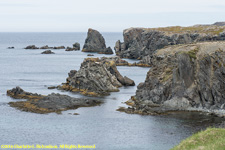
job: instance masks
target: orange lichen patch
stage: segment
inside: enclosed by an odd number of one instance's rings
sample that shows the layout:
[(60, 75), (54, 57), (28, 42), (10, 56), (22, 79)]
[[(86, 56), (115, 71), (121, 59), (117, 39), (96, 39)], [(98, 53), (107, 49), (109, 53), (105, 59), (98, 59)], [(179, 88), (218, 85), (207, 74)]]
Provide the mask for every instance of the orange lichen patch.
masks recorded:
[[(51, 110), (44, 108), (39, 107), (31, 103), (33, 102), (29, 100), (30, 101), (23, 101), (15, 102), (11, 102), (8, 104), (12, 107), (15, 107), (23, 111), (38, 113), (43, 114), (47, 113), (56, 112), (56, 111)], [(57, 112), (59, 112), (58, 110)]]
[(95, 96), (93, 97), (99, 96), (99, 94), (94, 92), (90, 92), (86, 90), (82, 90), (84, 91), (81, 91), (81, 94), (91, 96)]
[(99, 62), (100, 62), (100, 59), (98, 58), (85, 58), (85, 62), (86, 61)]
[(136, 63), (135, 66), (142, 67), (151, 67), (151, 66), (147, 64), (143, 64), (139, 63), (141, 64)]
[(15, 94), (13, 93), (9, 90), (7, 90), (7, 95), (13, 98), (18, 99), (29, 99), (27, 100), (36, 99), (40, 99), (44, 97), (44, 96), (29, 95), (23, 94)]
[(101, 95), (95, 92), (88, 91), (87, 89), (81, 89), (75, 88), (67, 84), (62, 84), (64, 85), (60, 86), (63, 90), (74, 92), (80, 92), (80, 94), (89, 96), (93, 96), (98, 97), (96, 96), (101, 96)]

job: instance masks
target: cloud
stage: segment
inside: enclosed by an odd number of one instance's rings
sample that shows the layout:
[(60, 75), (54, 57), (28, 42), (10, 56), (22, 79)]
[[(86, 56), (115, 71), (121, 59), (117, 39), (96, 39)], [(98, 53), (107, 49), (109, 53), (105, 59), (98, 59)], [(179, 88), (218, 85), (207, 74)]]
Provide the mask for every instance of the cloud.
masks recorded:
[(0, 16), (1, 18), (0, 31), (44, 31), (86, 31), (86, 28), (91, 27), (99, 28), (104, 31), (122, 31), (122, 29), (134, 26), (154, 27), (158, 26), (179, 25), (188, 25), (204, 23), (211, 23), (215, 21), (221, 21), (220, 19), (224, 18), (225, 10), (225, 1), (217, 0), (212, 1), (210, 0), (169, 0), (125, 0), (84, 0), (80, 1), (74, 0), (0, 0)]

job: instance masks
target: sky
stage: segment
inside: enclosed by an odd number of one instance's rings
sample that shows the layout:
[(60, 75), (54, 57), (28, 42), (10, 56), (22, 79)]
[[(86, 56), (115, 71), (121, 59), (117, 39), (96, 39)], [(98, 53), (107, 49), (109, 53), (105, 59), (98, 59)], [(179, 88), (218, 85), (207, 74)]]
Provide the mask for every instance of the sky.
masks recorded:
[(211, 24), (218, 21), (225, 21), (225, 0), (0, 0), (0, 32), (86, 32), (90, 28), (96, 29), (102, 32), (122, 32), (124, 29), (132, 27), (144, 27), (149, 28), (154, 27), (177, 26), (175, 25), (184, 26), (188, 26), (198, 24)]

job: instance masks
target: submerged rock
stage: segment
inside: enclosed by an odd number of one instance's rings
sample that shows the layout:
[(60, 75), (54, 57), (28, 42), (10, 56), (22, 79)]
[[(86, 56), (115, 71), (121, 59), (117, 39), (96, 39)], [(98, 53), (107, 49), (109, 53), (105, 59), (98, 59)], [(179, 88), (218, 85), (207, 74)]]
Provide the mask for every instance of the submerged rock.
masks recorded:
[(113, 52), (111, 48), (110, 47), (106, 48), (105, 40), (101, 34), (96, 30), (92, 29), (89, 29), (88, 32), (87, 39), (86, 37), (85, 43), (82, 50), (84, 52), (96, 52), (102, 54), (113, 54)]
[(34, 45), (30, 45), (25, 48), (26, 49), (40, 49)]
[(50, 50), (45, 50), (47, 51), (44, 51), (40, 54), (56, 54)]
[(114, 61), (110, 61), (102, 60), (98, 58), (86, 58), (81, 65), (80, 69), (78, 71), (74, 70), (71, 70), (67, 79), (67, 82), (61, 86), (61, 89), (70, 91), (75, 92), (79, 92), (84, 95), (94, 96), (98, 96), (109, 95), (110, 92), (116, 92), (120, 90), (117, 88), (123, 86), (121, 85), (133, 86), (134, 82), (130, 79), (126, 77), (125, 78), (121, 75), (117, 69)]
[(145, 82), (139, 84), (136, 93), (137, 94), (128, 101), (132, 104), (132, 108), (127, 109), (126, 112), (130, 113), (149, 114), (157, 114), (183, 110), (188, 111), (202, 111), (214, 113), (221, 116), (225, 116), (225, 42), (203, 42), (205, 43), (190, 44), (186, 45), (172, 46), (159, 50), (153, 55), (152, 62), (152, 66), (147, 75)]
[(14, 107), (23, 111), (31, 112), (36, 113), (41, 113), (41, 114), (54, 112), (59, 113), (66, 110), (71, 109), (76, 109), (80, 107), (87, 107), (99, 105), (102, 101), (90, 99), (74, 98), (66, 95), (62, 95), (53, 93), (46, 96), (43, 95), (30, 93), (25, 91), (19, 87), (17, 87), (7, 91), (7, 95), (13, 98), (20, 99), (27, 99), (27, 101), (21, 101), (11, 102), (8, 104), (12, 107)]

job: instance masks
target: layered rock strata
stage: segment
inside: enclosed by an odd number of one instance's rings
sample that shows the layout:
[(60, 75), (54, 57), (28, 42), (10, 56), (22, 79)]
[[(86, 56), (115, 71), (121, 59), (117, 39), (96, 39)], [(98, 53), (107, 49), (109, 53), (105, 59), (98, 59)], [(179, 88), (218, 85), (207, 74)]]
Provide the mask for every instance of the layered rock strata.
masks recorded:
[(204, 42), (193, 44), (172, 46), (158, 50), (152, 57), (152, 67), (147, 74), (147, 76), (144, 83), (140, 83), (136, 92), (136, 95), (131, 98), (127, 103), (133, 107), (131, 108), (123, 110), (129, 113), (152, 114), (158, 114), (172, 111), (187, 110), (194, 110), (210, 112), (223, 116), (225, 113), (225, 42)]
[(125, 86), (131, 86), (135, 85), (134, 81), (126, 77), (123, 77), (119, 72), (116, 67), (115, 62), (113, 61), (100, 60), (99, 58), (86, 58), (81, 65), (80, 69), (78, 71), (74, 70), (71, 70), (67, 79), (67, 82), (61, 86), (60, 85), (60, 89), (66, 90), (74, 92), (79, 92), (84, 95), (95, 96), (100, 96), (109, 95), (110, 92), (115, 92), (119, 91), (118, 87)]

